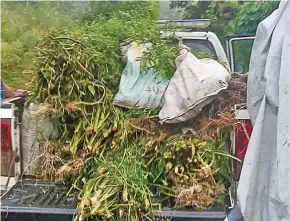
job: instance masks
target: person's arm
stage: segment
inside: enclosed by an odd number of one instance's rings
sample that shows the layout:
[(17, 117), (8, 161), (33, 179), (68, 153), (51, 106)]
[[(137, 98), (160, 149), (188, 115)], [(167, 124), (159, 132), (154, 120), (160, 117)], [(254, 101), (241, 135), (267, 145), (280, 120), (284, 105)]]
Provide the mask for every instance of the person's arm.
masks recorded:
[(11, 88), (3, 82), (3, 87), (5, 91), (5, 99), (8, 98), (10, 98), (14, 96), (15, 94)]

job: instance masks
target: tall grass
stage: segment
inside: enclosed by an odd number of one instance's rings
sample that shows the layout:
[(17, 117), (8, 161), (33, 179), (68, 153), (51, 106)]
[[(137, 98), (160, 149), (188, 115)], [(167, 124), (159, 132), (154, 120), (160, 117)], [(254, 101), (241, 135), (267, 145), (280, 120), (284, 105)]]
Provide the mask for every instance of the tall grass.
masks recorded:
[(78, 8), (77, 5), (71, 2), (18, 2), (12, 1), (10, 2), (1, 2), (1, 73), (1, 78), (10, 86), (15, 89), (32, 89), (29, 83), (32, 79), (36, 70), (36, 55), (35, 48), (40, 40), (47, 34), (54, 29), (65, 27), (71, 27), (77, 24), (78, 15), (80, 15), (82, 8)]

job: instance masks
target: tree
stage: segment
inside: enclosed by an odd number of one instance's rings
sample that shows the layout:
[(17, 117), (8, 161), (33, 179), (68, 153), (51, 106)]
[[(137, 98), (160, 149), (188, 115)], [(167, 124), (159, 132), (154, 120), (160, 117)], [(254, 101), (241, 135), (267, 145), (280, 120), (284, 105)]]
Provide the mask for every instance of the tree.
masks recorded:
[(279, 3), (279, 1), (251, 1), (247, 2), (241, 2), (238, 9), (235, 14), (231, 22), (229, 30), (234, 34), (243, 33), (250, 33), (255, 34), (257, 27), (259, 23), (273, 12), (278, 7)]
[(156, 19), (157, 21), (158, 17), (159, 7), (158, 8), (159, 3), (151, 1), (91, 1), (89, 3), (84, 20), (91, 22), (95, 21), (99, 15), (102, 15), (102, 17), (107, 17), (108, 19), (113, 16), (117, 13), (121, 12), (122, 13), (127, 13), (137, 18), (141, 17), (145, 17), (149, 16)]
[(207, 18), (211, 19), (211, 30), (218, 34), (219, 37), (230, 34), (247, 33), (254, 34), (260, 21), (261, 21), (270, 14), (278, 7), (279, 1), (213, 1), (171, 1), (170, 6), (174, 8), (184, 9), (184, 19), (195, 18)]
[(183, 9), (184, 11), (183, 17), (186, 19), (195, 18), (205, 18), (205, 13), (212, 1), (172, 1), (170, 2), (170, 6), (173, 10), (173, 8), (178, 9)]

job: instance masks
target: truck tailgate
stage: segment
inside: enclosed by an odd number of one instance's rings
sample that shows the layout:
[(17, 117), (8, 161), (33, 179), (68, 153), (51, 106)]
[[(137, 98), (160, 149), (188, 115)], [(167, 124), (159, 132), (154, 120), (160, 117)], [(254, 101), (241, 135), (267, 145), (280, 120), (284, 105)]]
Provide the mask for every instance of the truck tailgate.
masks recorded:
[(66, 193), (69, 189), (63, 185), (59, 185), (48, 182), (43, 182), (33, 180), (35, 181), (20, 181), (15, 185), (5, 194), (1, 198), (1, 220), (6, 221), (51, 221), (68, 221), (73, 219), (73, 217), (77, 203), (77, 198), (73, 197), (67, 197)]
[[(77, 204), (77, 198), (66, 196), (68, 189), (66, 186), (52, 183), (32, 180), (23, 180), (25, 181), (20, 181), (15, 185), (5, 194), (1, 198), (1, 221), (69, 221), (73, 220)], [(221, 205), (221, 204), (214, 205), (209, 209), (201, 211), (189, 209), (175, 210), (168, 208), (163, 208), (161, 213), (150, 215), (160, 220), (164, 220), (163, 217), (173, 221), (224, 221), (226, 214), (225, 208), (229, 205), (229, 201), (227, 198), (225, 204)]]

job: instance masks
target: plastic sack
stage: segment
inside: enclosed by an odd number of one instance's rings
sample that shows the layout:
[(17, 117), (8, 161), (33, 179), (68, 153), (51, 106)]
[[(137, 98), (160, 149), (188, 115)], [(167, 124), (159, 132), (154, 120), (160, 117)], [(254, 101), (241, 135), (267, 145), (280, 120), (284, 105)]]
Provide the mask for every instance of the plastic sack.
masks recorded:
[(227, 82), (229, 80), (230, 74), (225, 67), (216, 61), (211, 59), (199, 59), (197, 58), (185, 48), (181, 50), (180, 56), (176, 58), (176, 63), (177, 69), (168, 86), (164, 94), (165, 102), (159, 114), (159, 116), (161, 123), (174, 123), (183, 122), (196, 117), (203, 107), (210, 103), (221, 90), (226, 89), (228, 85)]
[(54, 127), (48, 116), (43, 117), (37, 114), (39, 106), (32, 103), (28, 107), (24, 109), (22, 118), (21, 131), (21, 140), (23, 171), (25, 175), (33, 175), (34, 171), (33, 170), (37, 167), (40, 157), (43, 152), (41, 145), (39, 145), (39, 140), (48, 140), (49, 138), (57, 136), (57, 131)]
[(140, 58), (142, 55), (142, 51), (151, 46), (148, 44), (140, 44), (140, 45), (133, 41), (127, 48), (123, 47), (122, 50), (125, 55), (124, 60), (126, 61), (126, 65), (123, 71), (121, 78), (118, 92), (114, 98), (113, 104), (123, 107), (130, 108), (134, 107), (153, 108), (161, 107), (163, 104), (162, 97), (167, 86), (169, 82), (168, 80), (164, 79), (152, 68), (146, 72), (141, 72), (141, 65)]

